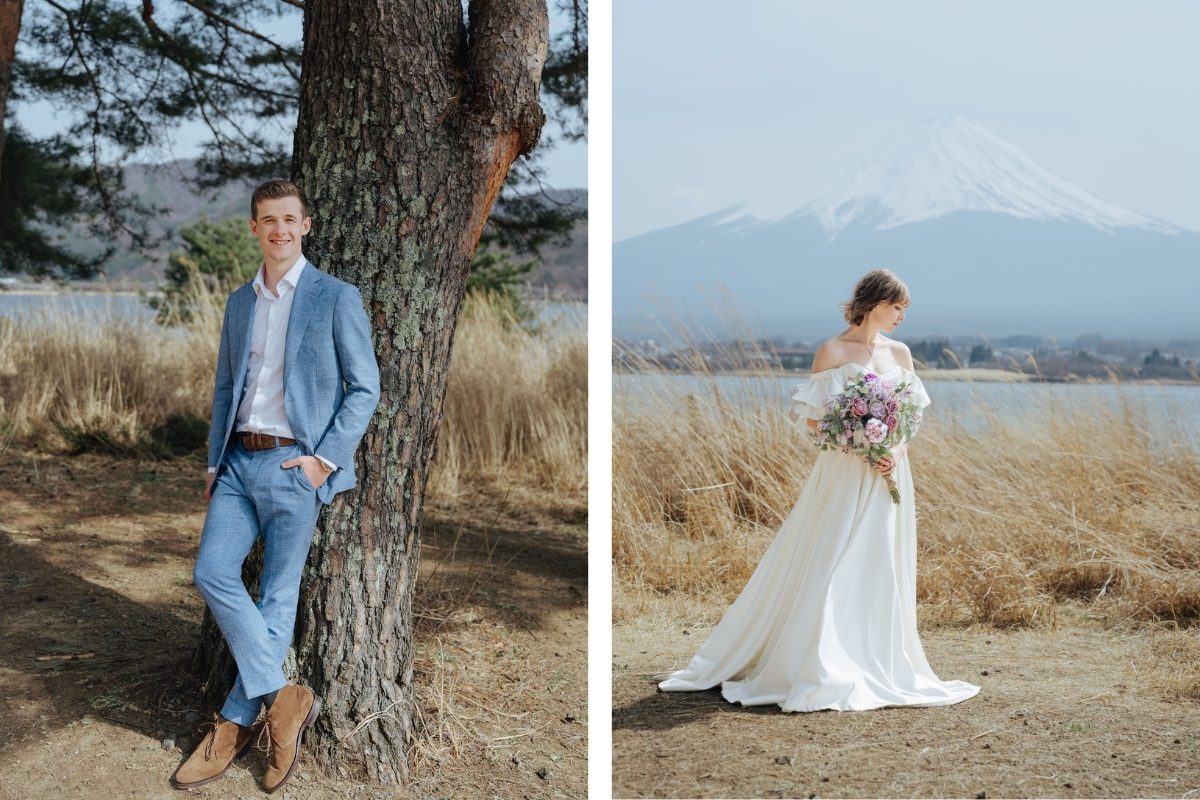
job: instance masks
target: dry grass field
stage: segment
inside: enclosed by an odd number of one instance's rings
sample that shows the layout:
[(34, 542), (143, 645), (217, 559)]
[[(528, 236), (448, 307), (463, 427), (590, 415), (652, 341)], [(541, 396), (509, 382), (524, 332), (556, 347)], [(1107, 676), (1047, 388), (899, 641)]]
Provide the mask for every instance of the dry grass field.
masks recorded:
[[(204, 605), (189, 580), (205, 512), (203, 455), (167, 459), (155, 445), (155, 430), (173, 414), (203, 416), (208, 409), (221, 313), (215, 304), (170, 330), (125, 319), (74, 319), (52, 314), (0, 326), (0, 642), (0, 798), (178, 796), (166, 781), (197, 741), (195, 715), (206, 718), (214, 709), (196, 707), (189, 666)], [(377, 790), (306, 767), (283, 794), (293, 798), (374, 797), (586, 797), (586, 335), (577, 321), (532, 336), (485, 301), (474, 301), (460, 320), (437, 464), (426, 500), (421, 572), (416, 603), (421, 730), (415, 745), (416, 779), (402, 790)], [(232, 769), (226, 779), (198, 791), (212, 797), (257, 797), (264, 761), (257, 753)], [(160, 746), (162, 738), (180, 733), (174, 751)]]
[[(1020, 425), (994, 415), (981, 404), (974, 412), (983, 422), (974, 432), (940, 423), (934, 407), (911, 449), (920, 532), (918, 596), (923, 623), (1053, 625), (1058, 601), (1083, 598), (1092, 602), (1096, 612), (1127, 620), (1189, 625), (1200, 619), (1200, 451), (1195, 430), (1179, 431), (1173, 421), (1154, 418), (1131, 402), (1118, 408), (1081, 398), (1072, 404), (1027, 415)], [(639, 617), (665, 599), (703, 597), (720, 608), (736, 596), (792, 504), (818, 452), (800, 430), (789, 424), (773, 383), (746, 376), (735, 389), (702, 374), (698, 383), (656, 394), (617, 394), (614, 415), (614, 502), (615, 617), (618, 622)], [(1200, 696), (1200, 684), (1180, 690)]]
[[(157, 454), (156, 438), (168, 435), (161, 428), (173, 416), (199, 420), (207, 426), (224, 302), (197, 283), (186, 323), (165, 327), (123, 314), (75, 314), (59, 306), (15, 320), (0, 318), (0, 451), (12, 444), (46, 453), (86, 450), (119, 454)], [(453, 495), (480, 478), (521, 479), (522, 484), (566, 491), (581, 491), (586, 477), (586, 325), (567, 317), (534, 335), (506, 315), (504, 304), (475, 295), (465, 302), (457, 332), (433, 490), (441, 496)]]
[[(716, 379), (697, 353), (689, 380), (617, 381), (614, 403), (614, 784), (616, 796), (908, 796), (975, 796), (1121, 796), (1171, 794), (1183, 784), (1158, 761), (1125, 767), (1128, 783), (1079, 783), (1067, 794), (1061, 781), (1017, 783), (1026, 769), (1037, 770), (1035, 755), (1071, 762), (1054, 738), (1007, 751), (1008, 759), (990, 764), (987, 780), (960, 782), (959, 758), (912, 762), (908, 748), (890, 749), (903, 730), (925, 730), (930, 748), (959, 747), (960, 720), (1001, 708), (1015, 720), (1040, 708), (1054, 724), (1080, 724), (1074, 702), (1090, 695), (1087, 724), (1118, 730), (1116, 721), (1146, 714), (1183, 742), (1173, 765), (1196, 764), (1200, 714), (1200, 455), (1198, 430), (1180, 428), (1131, 400), (1114, 405), (1086, 399), (1002, 419), (979, 404), (975, 426), (952, 425), (931, 410), (910, 450), (918, 515), (918, 617), (931, 662), (942, 678), (984, 682), (981, 697), (946, 709), (863, 714), (782, 715), (774, 708), (741, 710), (724, 703), (718, 692), (657, 696), (650, 675), (681, 668), (744, 585), (797, 496), (818, 452), (788, 420), (775, 383), (754, 377)], [(718, 749), (734, 755), (757, 745), (794, 759), (794, 770), (735, 755), (723, 760), (720, 780), (700, 779), (713, 770), (667, 760)], [(830, 785), (810, 777), (820, 764), (840, 766), (851, 779)], [(896, 770), (917, 765), (921, 774), (899, 781)], [(1150, 744), (1131, 733), (1124, 752)], [(878, 748), (841, 756), (858, 741)], [(1200, 773), (1192, 768), (1188, 788), (1200, 791)], [(811, 739), (809, 725), (834, 738)], [(970, 735), (989, 729), (982, 718)]]

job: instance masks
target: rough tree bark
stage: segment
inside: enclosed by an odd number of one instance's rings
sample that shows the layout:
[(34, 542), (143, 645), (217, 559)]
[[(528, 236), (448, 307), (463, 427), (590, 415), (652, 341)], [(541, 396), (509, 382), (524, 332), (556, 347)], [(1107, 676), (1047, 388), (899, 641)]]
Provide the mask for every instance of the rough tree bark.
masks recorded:
[(24, 0), (0, 0), (0, 154), (2, 154), (6, 137), (5, 116), (10, 86), (11, 70), (21, 22)]
[[(293, 176), (312, 202), (314, 223), (305, 245), (306, 255), (320, 268), (360, 288), (373, 329), (381, 380), (381, 401), (356, 456), (359, 487), (338, 497), (320, 516), (302, 587), (295, 643), (297, 679), (326, 698), (326, 706), (305, 744), (325, 770), (386, 785), (402, 783), (409, 775), (408, 746), (414, 731), (413, 653), (411, 603), (417, 570), (423, 497), (441, 421), (453, 336), (470, 263), (485, 221), (513, 161), (536, 145), (545, 118), (537, 98), (548, 42), (546, 0), (471, 0), (466, 25), (460, 0), (423, 0), (407, 3), (306, 0), (299, 120), (294, 141)], [(227, 687), (232, 672), (210, 625), (197, 659), (212, 687)]]

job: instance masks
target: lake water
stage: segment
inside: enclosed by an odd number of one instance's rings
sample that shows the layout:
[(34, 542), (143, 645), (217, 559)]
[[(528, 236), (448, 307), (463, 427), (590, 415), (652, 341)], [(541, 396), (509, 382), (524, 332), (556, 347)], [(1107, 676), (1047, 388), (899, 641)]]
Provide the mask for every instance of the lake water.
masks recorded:
[(556, 321), (560, 324), (570, 326), (581, 325), (586, 328), (588, 311), (588, 304), (584, 302), (538, 302), (529, 304), (537, 313), (537, 322), (552, 323)]
[(113, 315), (122, 316), (143, 316), (147, 319), (153, 318), (155, 312), (147, 307), (136, 294), (9, 294), (0, 292), (0, 315), (15, 318), (44, 311), (61, 311), (68, 314), (90, 317)]
[[(0, 317), (19, 318), (28, 314), (46, 311), (59, 311), (85, 319), (103, 318), (112, 315), (126, 317), (139, 317), (148, 321), (154, 317), (155, 312), (146, 306), (137, 295), (129, 293), (89, 294), (7, 294), (0, 291)], [(558, 320), (560, 325), (587, 324), (587, 304), (582, 302), (571, 303), (557, 302), (534, 302), (529, 304), (538, 314), (537, 322), (549, 323)]]
[[(1098, 402), (1116, 411), (1124, 406), (1151, 414), (1157, 419), (1167, 421), (1177, 420), (1191, 427), (1193, 438), (1200, 434), (1200, 385), (1163, 385), (1144, 383), (1106, 384), (1013, 383), (929, 380), (923, 382), (932, 402), (926, 411), (927, 417), (948, 424), (975, 428), (984, 425), (982, 417), (971, 415), (982, 405), (1006, 422), (1015, 423), (1045, 418), (1048, 411), (1087, 413)], [(682, 402), (689, 392), (707, 396), (712, 386), (709, 380), (688, 375), (615, 375), (613, 379), (616, 405), (625, 402), (632, 406), (651, 398), (666, 398)], [(776, 404), (784, 410), (795, 387), (807, 381), (806, 375), (792, 377), (747, 378), (738, 376), (715, 376), (712, 381), (730, 401), (758, 407)]]

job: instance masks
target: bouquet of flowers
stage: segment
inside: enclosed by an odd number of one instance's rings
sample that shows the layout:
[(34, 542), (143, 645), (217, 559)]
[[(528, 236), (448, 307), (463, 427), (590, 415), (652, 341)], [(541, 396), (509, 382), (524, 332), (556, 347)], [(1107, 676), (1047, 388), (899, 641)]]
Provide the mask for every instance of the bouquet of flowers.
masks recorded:
[[(862, 372), (848, 380), (840, 393), (826, 395), (823, 400), (824, 415), (819, 421), (814, 436), (815, 443), (823, 450), (838, 448), (844, 452), (865, 457), (873, 467), (880, 459), (891, 454), (891, 448), (911, 439), (916, 432), (921, 420), (921, 414), (913, 397), (914, 389), (906, 382), (895, 383), (883, 380), (875, 373)], [(891, 474), (884, 477), (894, 503), (900, 503), (900, 495)]]

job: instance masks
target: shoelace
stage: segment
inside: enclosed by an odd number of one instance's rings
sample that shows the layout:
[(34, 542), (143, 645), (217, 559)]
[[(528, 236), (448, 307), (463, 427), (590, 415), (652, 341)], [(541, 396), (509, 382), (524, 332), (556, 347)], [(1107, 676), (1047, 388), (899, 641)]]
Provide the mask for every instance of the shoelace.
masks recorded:
[[(272, 737), (270, 731), (270, 723), (269, 718), (264, 718), (255, 748), (269, 755), (272, 742)], [(263, 746), (263, 740), (264, 734), (266, 737), (266, 747)]]
[(218, 723), (214, 721), (209, 721), (201, 724), (200, 728), (202, 729), (206, 726), (212, 726), (207, 737), (207, 741), (204, 753), (204, 757), (206, 761), (211, 759), (216, 738), (217, 738), (217, 731)]

